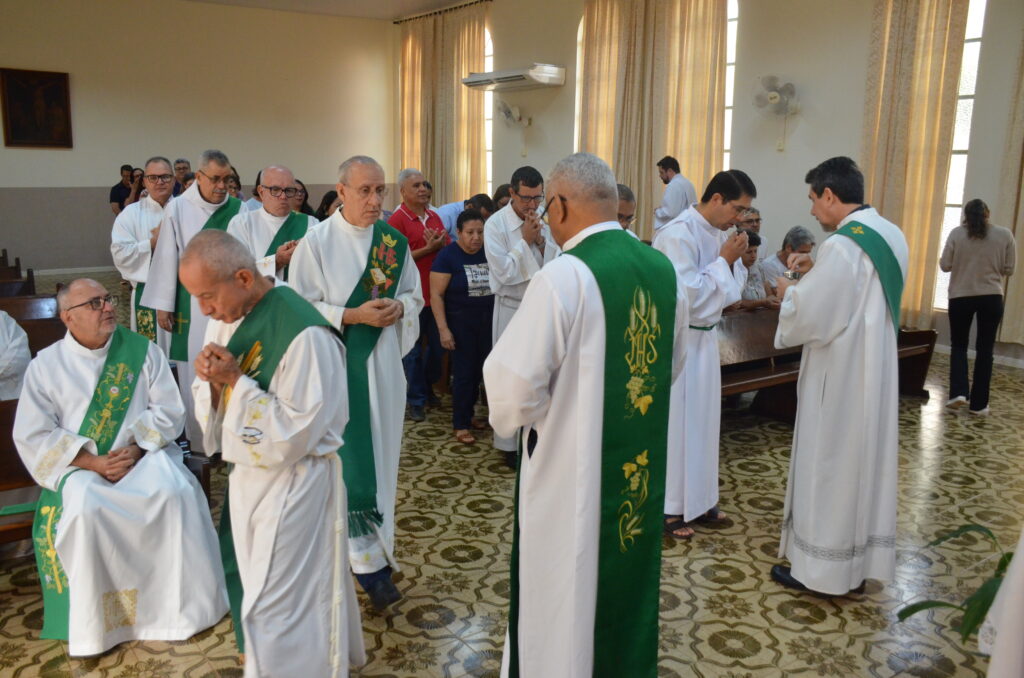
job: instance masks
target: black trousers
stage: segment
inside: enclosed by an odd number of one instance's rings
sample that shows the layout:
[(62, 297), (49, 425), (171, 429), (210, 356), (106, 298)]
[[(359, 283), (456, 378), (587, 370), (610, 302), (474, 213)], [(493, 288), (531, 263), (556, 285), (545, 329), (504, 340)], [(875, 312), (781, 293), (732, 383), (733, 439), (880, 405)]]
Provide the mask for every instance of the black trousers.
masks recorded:
[[(996, 334), (1003, 315), (1003, 298), (1001, 294), (950, 298), (948, 312), (951, 334), (950, 399), (960, 396), (968, 398), (971, 410), (979, 411), (988, 406), (993, 360), (993, 352)], [(972, 386), (968, 380), (968, 362), (967, 355), (970, 330), (976, 314), (978, 323), (975, 345), (976, 353)]]
[(470, 429), (475, 404), (479, 394), (483, 364), (490, 351), (492, 343), (491, 312), (469, 312), (447, 313), (448, 324), (455, 342), (455, 349), (452, 353), (452, 377), (453, 429), (458, 430)]

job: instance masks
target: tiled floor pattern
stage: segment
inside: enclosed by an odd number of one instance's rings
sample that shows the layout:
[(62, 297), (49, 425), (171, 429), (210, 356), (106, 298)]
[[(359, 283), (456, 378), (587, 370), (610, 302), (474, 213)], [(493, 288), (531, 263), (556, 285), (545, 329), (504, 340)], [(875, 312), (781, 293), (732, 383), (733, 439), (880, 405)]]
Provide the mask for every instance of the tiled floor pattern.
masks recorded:
[[(897, 579), (888, 585), (870, 581), (864, 595), (827, 599), (793, 593), (772, 583), (767, 572), (776, 559), (791, 427), (736, 410), (724, 413), (721, 463), (722, 505), (734, 520), (718, 529), (700, 528), (693, 541), (665, 543), (660, 638), (660, 676), (749, 678), (791, 676), (921, 677), (984, 676), (987, 660), (958, 641), (955, 612), (937, 610), (898, 624), (894, 611), (924, 596), (960, 601), (994, 564), (993, 547), (969, 535), (946, 547), (921, 548), (936, 535), (971, 520), (993, 527), (1005, 547), (1015, 544), (1024, 512), (1024, 477), (1022, 473), (1024, 370), (996, 367), (992, 418), (980, 419), (944, 411), (946, 357), (936, 355), (930, 381), (931, 401), (909, 398), (901, 400), (902, 436)], [(406, 598), (387, 614), (373, 613), (363, 600), (363, 624), (370, 661), (357, 675), (376, 678), (497, 676), (508, 603), (507, 562), (514, 476), (485, 441), (472, 448), (451, 441), (448, 407), (429, 412), (427, 422), (407, 425), (399, 488), (397, 556), (403, 567), (399, 586)], [(95, 659), (68, 660), (63, 643), (37, 640), (42, 610), (35, 570), (30, 558), (0, 562), (0, 676), (109, 676), (113, 678), (240, 676), (229, 619), (184, 643), (131, 642)]]

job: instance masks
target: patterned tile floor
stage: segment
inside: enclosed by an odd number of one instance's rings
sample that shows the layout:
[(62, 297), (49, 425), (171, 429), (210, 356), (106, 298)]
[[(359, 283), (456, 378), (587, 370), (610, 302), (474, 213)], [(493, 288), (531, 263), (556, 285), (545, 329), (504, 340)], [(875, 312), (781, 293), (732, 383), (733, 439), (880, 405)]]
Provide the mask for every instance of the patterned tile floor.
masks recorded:
[[(900, 416), (902, 435), (897, 579), (888, 585), (870, 581), (866, 593), (833, 600), (795, 594), (774, 584), (767, 574), (775, 559), (792, 428), (737, 409), (724, 413), (721, 464), (722, 506), (734, 519), (718, 529), (700, 528), (693, 541), (665, 543), (661, 616), (661, 676), (749, 678), (791, 676), (923, 677), (984, 676), (987, 662), (971, 645), (962, 646), (954, 629), (956, 613), (940, 609), (898, 624), (895, 611), (922, 596), (960, 601), (995, 563), (992, 546), (969, 535), (949, 546), (922, 548), (934, 536), (970, 520), (993, 527), (1005, 547), (1014, 545), (1024, 516), (1023, 433), (1024, 370), (996, 366), (992, 407), (997, 416), (983, 420), (944, 411), (947, 360), (936, 355), (929, 383), (932, 400), (902, 399)], [(451, 441), (448, 407), (429, 411), (427, 422), (407, 425), (399, 488), (397, 556), (403, 567), (399, 587), (406, 596), (389, 614), (374, 614), (363, 599), (363, 624), (370, 660), (356, 675), (370, 678), (497, 676), (508, 601), (507, 566), (514, 476), (485, 441), (472, 448)], [(35, 570), (30, 557), (0, 561), (0, 676), (109, 676), (113, 678), (241, 676), (229, 619), (183, 643), (131, 642), (93, 660), (68, 660), (63, 643), (37, 640), (42, 610)]]

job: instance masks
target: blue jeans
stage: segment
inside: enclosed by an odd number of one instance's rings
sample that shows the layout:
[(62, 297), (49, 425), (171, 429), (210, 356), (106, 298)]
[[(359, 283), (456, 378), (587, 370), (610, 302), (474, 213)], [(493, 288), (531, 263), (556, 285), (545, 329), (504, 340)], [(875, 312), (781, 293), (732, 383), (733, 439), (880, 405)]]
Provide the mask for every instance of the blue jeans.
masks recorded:
[(447, 314), (447, 321), (455, 342), (455, 349), (452, 355), (452, 377), (453, 429), (458, 430), (470, 429), (475, 404), (479, 396), (483, 364), (491, 349), (492, 343), (492, 321), (490, 312), (485, 311), (480, 313), (471, 312), (451, 313)]
[(431, 385), (440, 379), (442, 348), (436, 323), (431, 308), (425, 307), (419, 314), (420, 334), (414, 346), (402, 360), (407, 380), (407, 403), (411, 406), (423, 407), (426, 403), (427, 395), (431, 390)]

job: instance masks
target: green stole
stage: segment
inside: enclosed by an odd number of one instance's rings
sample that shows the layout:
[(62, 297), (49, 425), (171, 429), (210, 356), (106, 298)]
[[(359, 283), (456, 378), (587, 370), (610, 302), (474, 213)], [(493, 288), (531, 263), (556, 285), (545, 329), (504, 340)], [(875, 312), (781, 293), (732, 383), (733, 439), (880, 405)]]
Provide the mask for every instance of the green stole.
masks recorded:
[[(191, 314), (191, 295), (178, 279), (176, 293), (174, 327), (172, 332), (169, 356), (171, 360), (188, 362), (188, 342)], [(212, 213), (201, 230), (214, 229), (223, 231), (227, 229), (228, 222), (239, 212), (242, 202), (236, 198), (229, 196), (217, 210)]]
[[(308, 225), (308, 220), (307, 215), (296, 212), (292, 212), (278, 230), (263, 257), (275, 255), (278, 248), (285, 243), (302, 238), (306, 233)], [(286, 265), (283, 270), (283, 279), (287, 280), (289, 266)]]
[[(146, 338), (118, 325), (110, 343), (109, 350), (91, 401), (78, 431), (79, 435), (94, 439), (99, 457), (108, 454), (122, 426), (150, 345)], [(68, 640), (69, 601), (68, 580), (55, 548), (55, 532), (62, 515), (62, 490), (69, 476), (81, 469), (76, 468), (62, 477), (56, 491), (43, 488), (38, 502), (33, 525), (33, 538), (40, 583), (43, 591), (44, 621), (41, 638)]]
[(133, 291), (132, 299), (136, 328), (136, 332), (155, 343), (157, 339), (156, 328), (156, 314), (154, 309), (144, 306), (140, 303), (145, 287), (145, 283), (139, 282)]
[[(326, 326), (340, 335), (315, 308), (290, 287), (279, 286), (270, 289), (245, 317), (228, 342), (227, 349), (238, 359), (242, 372), (257, 382), (261, 389), (267, 391), (278, 364), (297, 335), (310, 326)], [(218, 532), (222, 561), (237, 644), (240, 654), (245, 652), (241, 615), (243, 589), (233, 544), (228, 494), (230, 482), (225, 489)], [(231, 393), (230, 389), (224, 388), (220, 408), (225, 409)]]
[[(651, 678), (657, 675), (662, 528), (676, 299), (676, 277), (671, 263), (666, 257), (617, 228), (592, 234), (566, 253), (581, 260), (592, 272), (599, 287), (605, 315), (606, 335), (602, 437), (598, 579), (594, 629), (593, 676)], [(518, 616), (519, 580), (518, 475), (511, 570), (511, 604), (509, 624), (511, 678), (519, 677)]]
[(885, 239), (876, 231), (862, 222), (852, 221), (839, 228), (834, 234), (846, 236), (858, 244), (872, 262), (878, 274), (883, 290), (896, 334), (898, 335), (900, 327), (900, 306), (904, 283), (903, 275), (898, 261)]
[[(377, 504), (377, 486), (371, 425), (371, 406), (369, 392), (368, 361), (383, 328), (362, 324), (348, 326), (344, 331), (347, 359), (346, 367), (349, 405), (349, 420), (343, 435), (344, 441), (339, 453), (343, 462), (343, 474), (348, 497), (349, 533), (351, 537), (366, 536), (384, 521)], [(379, 220), (373, 224), (372, 240), (367, 262), (361, 277), (344, 306), (353, 309), (370, 300), (395, 297), (406, 257), (408, 241), (401, 233), (384, 222)]]

